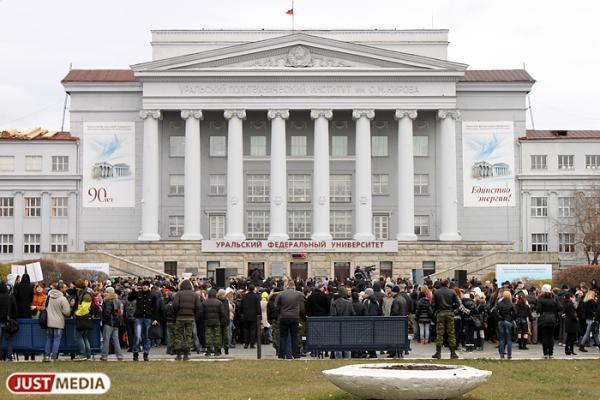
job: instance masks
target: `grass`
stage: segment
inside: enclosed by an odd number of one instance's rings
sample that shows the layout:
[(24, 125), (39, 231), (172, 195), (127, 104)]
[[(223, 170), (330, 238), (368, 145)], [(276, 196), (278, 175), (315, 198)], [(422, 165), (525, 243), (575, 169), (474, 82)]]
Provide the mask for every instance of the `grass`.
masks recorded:
[[(343, 400), (356, 400), (330, 383), (322, 375), (320, 371), (352, 363), (360, 363), (365, 361), (308, 360), (304, 361), (250, 360), (237, 360), (230, 362), (184, 362), (158, 361), (146, 363), (118, 362), (59, 362), (51, 364), (33, 363), (0, 363), (0, 399), (24, 398), (10, 395), (5, 388), (5, 379), (14, 372), (105, 372), (111, 379), (111, 389), (105, 396), (84, 396), (86, 400), (99, 399), (171, 399), (184, 400), (239, 399), (243, 400), (264, 399)], [(484, 385), (461, 398), (465, 400), (489, 400), (517, 398), (523, 396), (529, 400), (579, 398), (598, 399), (597, 369), (600, 364), (598, 360), (507, 361), (489, 360), (457, 360), (452, 364), (462, 364), (493, 371), (492, 378)], [(60, 398), (57, 396), (44, 396), (46, 398)]]

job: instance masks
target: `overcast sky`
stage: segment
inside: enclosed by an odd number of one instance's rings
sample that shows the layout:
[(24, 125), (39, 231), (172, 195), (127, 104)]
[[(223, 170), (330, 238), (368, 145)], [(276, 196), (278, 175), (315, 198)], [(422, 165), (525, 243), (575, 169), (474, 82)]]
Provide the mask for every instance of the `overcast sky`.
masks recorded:
[[(295, 29), (312, 28), (393, 28), (402, 29), (425, 28), (450, 28), (449, 60), (470, 64), (470, 69), (521, 68), (524, 64), (537, 81), (531, 95), (536, 129), (600, 129), (600, 22), (600, 0), (557, 1), (549, 0), (295, 0)], [(101, 0), (0, 0), (0, 129), (11, 127), (22, 129), (37, 126), (60, 129), (64, 92), (60, 82), (72, 61), (74, 68), (127, 68), (132, 64), (151, 60), (150, 29), (246, 28), (291, 28), (291, 18), (284, 13), (291, 5), (291, 0)]]

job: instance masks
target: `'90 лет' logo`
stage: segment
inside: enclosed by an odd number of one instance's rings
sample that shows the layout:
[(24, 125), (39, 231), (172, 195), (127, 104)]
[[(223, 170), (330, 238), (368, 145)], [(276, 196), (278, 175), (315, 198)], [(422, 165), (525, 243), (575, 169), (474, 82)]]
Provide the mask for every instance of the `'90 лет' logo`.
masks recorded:
[(9, 376), (6, 381), (6, 387), (12, 394), (21, 395), (50, 394), (105, 394), (110, 388), (111, 383), (108, 376), (102, 373), (14, 373)]

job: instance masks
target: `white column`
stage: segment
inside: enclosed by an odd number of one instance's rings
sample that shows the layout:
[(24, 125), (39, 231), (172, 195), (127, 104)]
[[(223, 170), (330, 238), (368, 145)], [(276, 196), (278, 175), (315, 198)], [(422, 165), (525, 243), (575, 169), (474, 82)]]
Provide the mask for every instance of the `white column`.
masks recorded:
[(440, 123), (440, 132), (438, 136), (440, 141), (440, 150), (438, 158), (440, 161), (440, 179), (438, 179), (440, 192), (440, 230), (439, 239), (443, 241), (449, 241), (462, 240), (458, 230), (457, 164), (456, 153), (456, 123), (460, 118), (460, 114), (458, 110), (438, 110), (438, 116)]
[(417, 116), (417, 110), (396, 110), (395, 117), (398, 121), (398, 155), (397, 159), (398, 175), (398, 196), (397, 217), (398, 229), (397, 240), (408, 241), (416, 241), (417, 237), (414, 232), (414, 169), (413, 146), (413, 121)]
[(289, 237), (287, 233), (287, 174), (286, 163), (287, 159), (286, 150), (286, 121), (289, 117), (289, 110), (269, 110), (267, 115), (271, 122), (271, 144), (270, 167), (270, 229), (269, 240), (287, 240)]
[(162, 118), (160, 110), (142, 110), (139, 114), (144, 123), (143, 143), (142, 200), (141, 232), (138, 240), (160, 240), (160, 236), (158, 232), (159, 214), (159, 181), (160, 177), (159, 160), (159, 125), (158, 121)]
[(332, 238), (330, 231), (330, 185), (329, 181), (330, 177), (329, 158), (329, 122), (333, 115), (332, 110), (311, 110), (311, 117), (314, 121), (314, 140), (313, 173), (313, 208), (312, 215), (313, 227), (312, 240), (331, 240)]
[(356, 121), (355, 160), (355, 175), (356, 197), (355, 201), (356, 217), (356, 225), (354, 239), (359, 240), (374, 240), (374, 236), (372, 232), (372, 203), (371, 148), (371, 129), (370, 124), (375, 115), (374, 110), (353, 110), (353, 117)]
[(243, 167), (243, 121), (246, 117), (246, 110), (224, 110), (224, 116), (228, 121), (227, 162), (227, 200), (226, 231), (225, 240), (245, 240), (244, 227), (244, 190)]
[(200, 122), (203, 118), (203, 114), (201, 110), (181, 110), (181, 118), (186, 121), (185, 136), (185, 148), (184, 197), (184, 232), (181, 238), (183, 240), (202, 240), (201, 227), (201, 161)]

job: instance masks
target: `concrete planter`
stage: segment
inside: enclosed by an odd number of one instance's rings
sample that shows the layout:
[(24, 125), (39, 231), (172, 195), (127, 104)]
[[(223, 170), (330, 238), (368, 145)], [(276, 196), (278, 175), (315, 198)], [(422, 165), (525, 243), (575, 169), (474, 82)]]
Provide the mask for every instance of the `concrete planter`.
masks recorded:
[(464, 366), (452, 365), (420, 364), (402, 364), (376, 363), (372, 364), (364, 364), (350, 365), (322, 372), (334, 384), (343, 390), (363, 399), (392, 400), (447, 399), (457, 397), (481, 385), (492, 375), (492, 371), (486, 371)]

